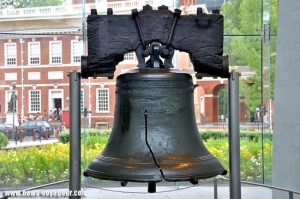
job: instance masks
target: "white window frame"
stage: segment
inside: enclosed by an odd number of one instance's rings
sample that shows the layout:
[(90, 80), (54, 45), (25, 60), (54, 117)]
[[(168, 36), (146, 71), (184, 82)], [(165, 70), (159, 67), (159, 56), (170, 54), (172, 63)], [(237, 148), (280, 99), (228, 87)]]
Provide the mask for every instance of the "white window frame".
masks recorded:
[[(71, 40), (71, 63), (81, 63), (81, 56), (83, 53), (83, 42), (80, 40)], [(79, 61), (74, 61), (75, 56), (76, 57), (78, 56), (80, 57)], [(76, 45), (75, 47), (75, 43), (76, 43), (81, 46), (77, 47), (79, 49), (75, 49)]]
[[(31, 113), (41, 113), (41, 102), (42, 104), (41, 97), (41, 90), (39, 90), (33, 89), (35, 90), (29, 90), (28, 93), (28, 112)], [(32, 100), (31, 95), (32, 92), (39, 92), (39, 104), (38, 106), (39, 110), (33, 110), (32, 104)]]
[(124, 60), (122, 61), (127, 62), (135, 62), (136, 61), (136, 57), (135, 52), (132, 52), (124, 54)]
[[(7, 114), (8, 108), (8, 103), (10, 100), (11, 96), (13, 92), (13, 90), (6, 90), (5, 93), (5, 111)], [(16, 106), (15, 108), (16, 112), (15, 113), (19, 112), (18, 111), (18, 99), (16, 102)], [(15, 93), (18, 98), (18, 93), (16, 89), (15, 92)]]
[[(110, 111), (110, 100), (109, 93), (110, 95), (109, 88), (99, 88), (97, 89), (96, 90), (96, 113), (109, 113)], [(107, 103), (107, 109), (105, 110), (100, 110), (101, 107), (100, 106), (99, 92), (104, 91), (104, 89), (107, 93), (107, 99), (105, 103)]]
[[(62, 64), (62, 41), (50, 41), (49, 44), (49, 56), (50, 64)], [(59, 60), (58, 62), (54, 62), (53, 57), (54, 59), (54, 54)], [(59, 45), (57, 49), (52, 47), (56, 46), (54, 45)], [(59, 50), (57, 51), (54, 50)]]
[[(17, 47), (16, 43), (5, 43), (5, 65), (8, 66), (16, 66), (17, 64)], [(15, 59), (14, 64), (10, 64), (8, 60), (9, 59)], [(8, 51), (8, 46), (14, 46), (14, 50), (13, 48), (12, 51)], [(10, 55), (8, 53), (10, 52), (14, 52)]]
[[(28, 65), (40, 65), (41, 61), (40, 56), (41, 56), (40, 47), (40, 42), (28, 42)], [(31, 50), (31, 45), (37, 45), (37, 50), (36, 54), (33, 54)], [(32, 61), (31, 58), (36, 58), (38, 62), (39, 63), (32, 63), (33, 59)]]
[(62, 89), (48, 89), (48, 106), (50, 109), (54, 109), (55, 107), (55, 105), (53, 99), (56, 98), (61, 98), (62, 100), (62, 108), (65, 107), (64, 104), (64, 90)]

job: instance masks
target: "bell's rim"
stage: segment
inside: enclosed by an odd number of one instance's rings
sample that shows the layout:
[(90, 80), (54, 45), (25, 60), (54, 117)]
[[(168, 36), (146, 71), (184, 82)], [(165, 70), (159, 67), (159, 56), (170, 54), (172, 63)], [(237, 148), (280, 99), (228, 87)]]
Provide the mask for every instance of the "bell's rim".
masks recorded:
[(123, 175), (117, 175), (113, 173), (110, 173), (102, 172), (87, 168), (84, 172), (84, 176), (89, 177), (105, 180), (116, 181), (140, 182), (159, 182), (163, 181), (170, 182), (191, 181), (189, 180), (194, 179), (200, 180), (201, 179), (206, 179), (218, 176), (219, 175), (225, 175), (227, 174), (227, 170), (226, 170), (222, 167), (219, 168), (214, 170), (209, 171), (206, 171), (202, 173), (198, 173), (178, 174), (174, 174), (174, 171), (172, 171), (164, 170), (164, 177), (160, 174), (154, 175), (147, 175), (145, 174), (141, 175), (139, 174), (135, 175), (131, 173), (131, 174), (126, 175), (122, 174)]

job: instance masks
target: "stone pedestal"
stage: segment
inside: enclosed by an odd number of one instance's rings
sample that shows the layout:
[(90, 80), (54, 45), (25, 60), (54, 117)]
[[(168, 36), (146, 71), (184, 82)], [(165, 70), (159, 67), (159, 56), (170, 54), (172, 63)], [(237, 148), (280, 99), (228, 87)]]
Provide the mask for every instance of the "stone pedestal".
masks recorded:
[(9, 112), (7, 113), (6, 114), (6, 124), (10, 124), (13, 125), (13, 123), (16, 127), (19, 126), (18, 120), (18, 116), (17, 113)]

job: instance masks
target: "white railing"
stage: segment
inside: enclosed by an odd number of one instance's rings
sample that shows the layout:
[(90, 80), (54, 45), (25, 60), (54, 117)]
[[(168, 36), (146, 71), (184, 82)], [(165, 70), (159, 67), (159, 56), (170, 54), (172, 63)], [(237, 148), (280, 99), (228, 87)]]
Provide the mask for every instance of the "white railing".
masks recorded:
[[(38, 18), (36, 17), (48, 18), (62, 16), (72, 16), (77, 15), (79, 18), (82, 14), (82, 5), (81, 4), (77, 5), (65, 5), (59, 6), (37, 7), (32, 8), (6, 9), (0, 10), (0, 20), (8, 19), (21, 20), (25, 18)], [(144, 5), (148, 4), (155, 8), (161, 5), (162, 3), (172, 9), (174, 8), (174, 4), (173, 0), (167, 0), (163, 1), (155, 0), (130, 0), (126, 1), (106, 2), (91, 4), (85, 4), (85, 14), (89, 14), (91, 9), (97, 9), (99, 14), (105, 13), (108, 8), (113, 8), (114, 14), (130, 13), (132, 9), (136, 8), (141, 10)]]

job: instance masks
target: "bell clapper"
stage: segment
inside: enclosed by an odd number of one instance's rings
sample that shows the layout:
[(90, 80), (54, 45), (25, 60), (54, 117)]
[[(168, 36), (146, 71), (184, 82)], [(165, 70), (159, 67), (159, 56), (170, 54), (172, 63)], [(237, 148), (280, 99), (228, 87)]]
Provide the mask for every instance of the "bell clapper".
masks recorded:
[(196, 185), (198, 184), (198, 179), (196, 178), (192, 178), (189, 180), (191, 184)]
[(151, 193), (155, 193), (156, 191), (156, 183), (154, 182), (149, 182), (148, 185), (148, 192)]
[(121, 186), (123, 187), (127, 186), (128, 182), (129, 181), (121, 181)]

